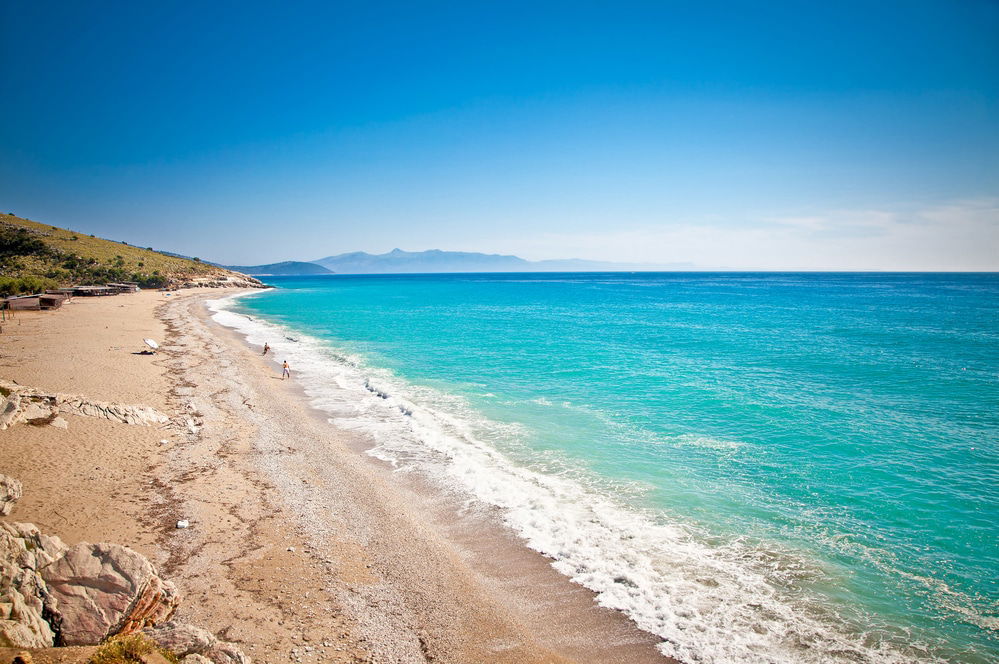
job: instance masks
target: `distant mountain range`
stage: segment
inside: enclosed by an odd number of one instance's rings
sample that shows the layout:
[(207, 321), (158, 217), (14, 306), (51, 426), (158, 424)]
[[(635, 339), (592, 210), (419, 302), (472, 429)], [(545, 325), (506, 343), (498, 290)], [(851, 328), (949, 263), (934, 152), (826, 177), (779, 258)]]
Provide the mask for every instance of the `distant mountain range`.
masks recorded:
[(253, 266), (227, 266), (228, 269), (254, 276), (285, 276), (302, 275), (331, 274), (330, 270), (316, 263), (297, 261), (285, 261), (283, 262)]
[(312, 262), (338, 273), (355, 274), (384, 273), (434, 273), (588, 271), (627, 269), (642, 269), (638, 266), (627, 266), (613, 263), (578, 259), (531, 261), (512, 255), (508, 255), (432, 250), (412, 252), (395, 249), (387, 253), (375, 255), (364, 252), (354, 252), (318, 259)]
[(283, 275), (308, 275), (334, 273), (347, 274), (511, 272), (609, 271), (662, 269), (686, 270), (694, 269), (695, 265), (686, 263), (658, 266), (617, 263), (576, 259), (529, 261), (513, 255), (508, 255), (432, 250), (412, 252), (395, 249), (385, 254), (371, 254), (364, 252), (351, 252), (323, 258), (308, 262), (292, 261), (254, 266), (225, 266), (229, 269), (256, 276)]

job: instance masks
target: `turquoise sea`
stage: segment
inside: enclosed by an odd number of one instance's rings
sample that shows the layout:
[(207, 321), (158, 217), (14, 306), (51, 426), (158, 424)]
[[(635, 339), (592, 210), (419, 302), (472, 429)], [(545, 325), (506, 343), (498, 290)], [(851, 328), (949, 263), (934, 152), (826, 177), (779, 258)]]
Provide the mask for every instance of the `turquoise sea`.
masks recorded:
[(251, 343), (270, 342), (277, 360), (287, 359), (312, 399), (336, 424), (369, 435), (372, 455), (497, 508), (527, 545), (552, 557), (557, 569), (598, 593), (598, 602), (625, 611), (639, 626), (663, 637), (662, 651), (689, 662), (999, 662), (999, 274), (617, 273), (335, 276), (269, 279), (276, 289), (215, 303), (216, 319), (243, 332)]

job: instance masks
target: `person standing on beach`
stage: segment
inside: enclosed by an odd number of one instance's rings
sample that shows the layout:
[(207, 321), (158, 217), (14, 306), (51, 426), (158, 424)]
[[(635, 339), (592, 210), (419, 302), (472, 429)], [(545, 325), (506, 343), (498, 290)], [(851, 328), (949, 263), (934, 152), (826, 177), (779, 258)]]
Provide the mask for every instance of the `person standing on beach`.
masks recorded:
[(269, 352), (270, 348), (269, 344), (266, 341), (263, 348), (263, 353), (261, 354), (265, 355)]
[(286, 360), (283, 362), (282, 381), (286, 378), (290, 378), (291, 374), (290, 373), (290, 368), (288, 363)]

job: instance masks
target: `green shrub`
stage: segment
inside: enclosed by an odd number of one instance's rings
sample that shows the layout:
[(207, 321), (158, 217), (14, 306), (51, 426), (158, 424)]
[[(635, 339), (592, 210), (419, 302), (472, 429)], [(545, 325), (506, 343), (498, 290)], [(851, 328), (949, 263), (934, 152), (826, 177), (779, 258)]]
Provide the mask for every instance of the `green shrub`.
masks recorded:
[(25, 294), (38, 293), (48, 289), (56, 288), (59, 284), (54, 279), (34, 276), (25, 276), (23, 277), (0, 277), (0, 295), (7, 296)]
[(19, 256), (49, 256), (52, 252), (42, 239), (37, 237), (32, 233), (24, 229), (2, 225), (0, 229), (0, 258)]
[(155, 651), (173, 664), (177, 664), (178, 658), (175, 653), (159, 647), (153, 640), (141, 633), (114, 636), (103, 643), (94, 653), (86, 664), (142, 664), (143, 657)]

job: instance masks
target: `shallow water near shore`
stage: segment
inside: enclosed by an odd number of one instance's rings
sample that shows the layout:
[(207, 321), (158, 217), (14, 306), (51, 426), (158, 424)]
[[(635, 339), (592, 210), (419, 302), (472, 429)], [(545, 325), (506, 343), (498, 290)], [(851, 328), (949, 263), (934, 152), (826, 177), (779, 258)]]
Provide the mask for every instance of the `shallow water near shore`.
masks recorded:
[(598, 593), (598, 599), (664, 639), (663, 652), (691, 662), (997, 661), (999, 637), (999, 276), (934, 274), (510, 274), (506, 275), (410, 275), (271, 278), (277, 289), (215, 303), (216, 319), (287, 359), (311, 399), (337, 425), (370, 435), (373, 454), (403, 471), (421, 472), (440, 487), (500, 507), (506, 522), (533, 548), (554, 558), (557, 569)]

